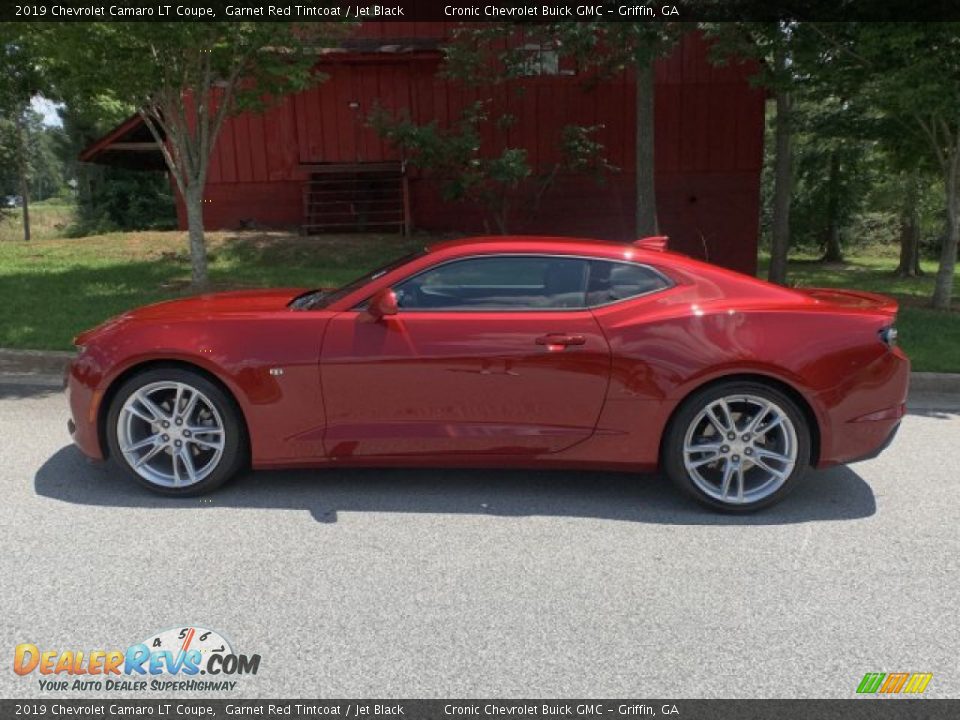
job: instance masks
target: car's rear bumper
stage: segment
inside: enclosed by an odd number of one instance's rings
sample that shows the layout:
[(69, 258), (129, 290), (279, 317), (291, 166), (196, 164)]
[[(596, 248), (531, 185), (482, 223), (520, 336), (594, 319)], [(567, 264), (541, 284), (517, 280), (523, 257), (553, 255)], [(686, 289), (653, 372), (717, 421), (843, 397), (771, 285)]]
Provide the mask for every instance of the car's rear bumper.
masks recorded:
[(821, 439), (820, 466), (854, 462), (875, 457), (890, 445), (905, 414), (909, 380), (910, 361), (897, 347), (862, 369), (852, 380), (839, 401), (829, 411), (830, 428)]
[(872, 459), (879, 455), (890, 446), (896, 436), (901, 424), (898, 420), (887, 435), (886, 439), (863, 456), (858, 457), (845, 461), (848, 463), (852, 463), (864, 461)]

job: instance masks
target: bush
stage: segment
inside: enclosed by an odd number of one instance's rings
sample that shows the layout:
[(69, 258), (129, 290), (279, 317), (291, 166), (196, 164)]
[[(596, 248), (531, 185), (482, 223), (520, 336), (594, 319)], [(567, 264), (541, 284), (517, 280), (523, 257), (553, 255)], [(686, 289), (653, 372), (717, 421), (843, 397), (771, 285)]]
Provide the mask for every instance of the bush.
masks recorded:
[(88, 167), (84, 171), (78, 189), (76, 220), (67, 231), (67, 236), (76, 237), (117, 231), (140, 230), (160, 230), (175, 229), (177, 225), (173, 193), (164, 173), (135, 171), (116, 168)]

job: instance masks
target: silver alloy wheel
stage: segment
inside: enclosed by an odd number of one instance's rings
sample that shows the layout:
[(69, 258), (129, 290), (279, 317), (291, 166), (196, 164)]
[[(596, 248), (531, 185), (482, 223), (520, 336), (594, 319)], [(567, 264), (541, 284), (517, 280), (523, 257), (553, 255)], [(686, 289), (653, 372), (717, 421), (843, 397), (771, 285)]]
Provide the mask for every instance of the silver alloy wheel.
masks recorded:
[(176, 488), (185, 487), (201, 482), (215, 470), (223, 454), (226, 439), (223, 421), (215, 405), (206, 395), (184, 382), (162, 381), (148, 384), (138, 389), (127, 398), (120, 411), (117, 421), (117, 438), (120, 449), (129, 466), (144, 479), (159, 486)]
[(683, 460), (687, 473), (696, 486), (710, 497), (724, 503), (740, 505), (752, 503), (765, 499), (780, 489), (792, 473), (797, 461), (798, 445), (796, 430), (787, 413), (773, 401), (755, 395), (737, 394), (715, 399), (699, 412), (689, 426), (684, 439)]

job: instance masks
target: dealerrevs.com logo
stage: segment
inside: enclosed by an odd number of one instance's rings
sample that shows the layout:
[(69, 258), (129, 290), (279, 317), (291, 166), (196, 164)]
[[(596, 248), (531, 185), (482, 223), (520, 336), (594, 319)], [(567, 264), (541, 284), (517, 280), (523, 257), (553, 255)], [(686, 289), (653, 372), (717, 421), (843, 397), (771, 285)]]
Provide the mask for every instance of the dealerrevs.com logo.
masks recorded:
[(124, 649), (43, 649), (32, 643), (17, 644), (14, 654), (14, 672), (20, 676), (36, 676), (41, 691), (126, 691), (141, 692), (147, 690), (170, 691), (232, 691), (238, 685), (237, 676), (257, 675), (261, 658), (259, 654), (238, 654), (224, 637), (215, 631), (196, 626), (184, 626), (157, 633)]

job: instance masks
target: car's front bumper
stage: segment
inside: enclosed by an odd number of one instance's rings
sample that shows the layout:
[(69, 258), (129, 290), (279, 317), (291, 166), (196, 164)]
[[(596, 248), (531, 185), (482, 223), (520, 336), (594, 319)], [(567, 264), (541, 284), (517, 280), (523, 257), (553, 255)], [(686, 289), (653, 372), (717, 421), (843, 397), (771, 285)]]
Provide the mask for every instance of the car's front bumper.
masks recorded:
[(67, 423), (67, 429), (74, 443), (89, 458), (95, 460), (104, 460), (99, 433), (98, 415), (100, 395), (97, 389), (99, 373), (90, 358), (81, 353), (69, 363), (65, 377), (65, 389), (71, 415)]

